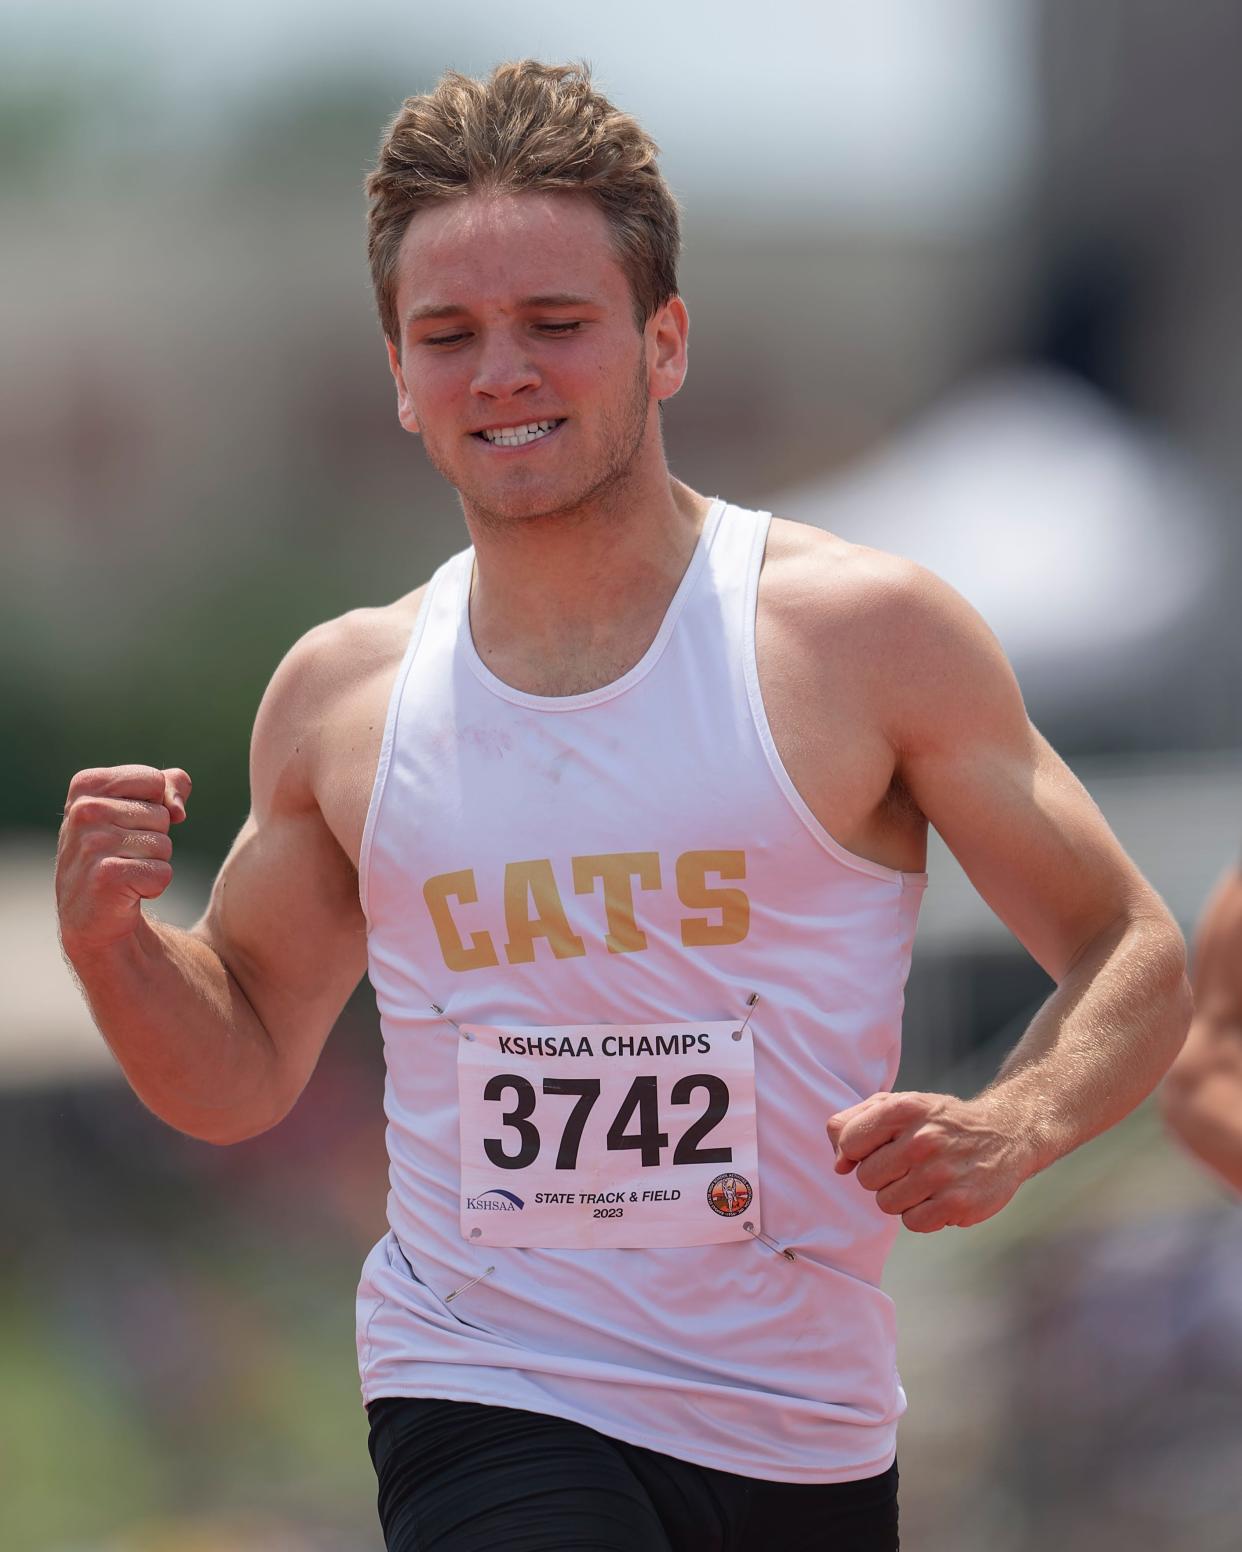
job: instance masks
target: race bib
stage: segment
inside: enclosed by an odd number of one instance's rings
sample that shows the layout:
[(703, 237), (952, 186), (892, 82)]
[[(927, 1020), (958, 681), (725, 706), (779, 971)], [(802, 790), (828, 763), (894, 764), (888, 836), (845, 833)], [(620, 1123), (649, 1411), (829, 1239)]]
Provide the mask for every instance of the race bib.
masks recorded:
[(486, 1245), (578, 1248), (687, 1246), (746, 1239), (761, 1228), (755, 1113), (754, 1054), (751, 1033), (740, 1018), (723, 1022), (541, 1027), (461, 1026), (458, 1054), (463, 1237)]

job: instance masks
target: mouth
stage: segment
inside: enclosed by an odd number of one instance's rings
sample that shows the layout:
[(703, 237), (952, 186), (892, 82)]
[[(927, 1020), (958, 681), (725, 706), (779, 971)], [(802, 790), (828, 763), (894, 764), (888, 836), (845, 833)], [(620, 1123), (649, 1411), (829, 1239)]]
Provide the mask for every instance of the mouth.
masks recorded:
[(564, 422), (563, 418), (542, 420), (521, 425), (490, 428), (470, 434), (477, 440), (482, 441), (495, 448), (511, 449), (522, 448), (543, 440), (555, 433)]

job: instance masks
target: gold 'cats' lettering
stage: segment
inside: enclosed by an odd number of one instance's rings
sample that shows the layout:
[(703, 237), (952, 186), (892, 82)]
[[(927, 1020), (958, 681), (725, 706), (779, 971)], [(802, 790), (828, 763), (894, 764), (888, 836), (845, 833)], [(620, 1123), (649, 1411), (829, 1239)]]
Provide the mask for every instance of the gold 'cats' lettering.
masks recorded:
[(447, 903), (450, 896), (456, 896), (464, 905), (477, 903), (477, 889), (472, 868), (434, 876), (424, 884), (423, 893), (439, 942), (446, 966), (455, 971), (494, 967), (500, 964), (488, 931), (479, 931), (471, 934), (471, 948), (465, 946)]
[[(749, 935), (750, 901), (743, 888), (723, 887), (714, 880), (738, 881), (746, 878), (746, 855), (742, 849), (689, 850), (678, 857), (675, 866), (677, 896), (683, 906), (696, 913), (680, 919), (681, 942), (688, 947), (715, 947), (740, 943)], [(544, 938), (555, 960), (583, 957), (587, 952), (586, 942), (571, 927), (550, 859), (507, 862), (504, 872), (503, 905), (506, 934), (504, 953), (510, 965), (535, 963), (538, 938)], [(654, 851), (578, 855), (570, 859), (574, 892), (579, 896), (595, 894), (601, 882), (606, 930), (601, 939), (609, 954), (635, 953), (648, 949), (648, 937), (637, 921), (634, 880), (642, 891), (657, 891), (663, 887), (660, 855)], [(464, 907), (478, 904), (475, 870), (466, 868), (428, 878), (422, 891), (446, 967), (453, 972), (497, 967), (500, 963), (491, 931), (465, 929), (454, 916), (453, 900)]]
[[(506, 864), (504, 890), (505, 916), (508, 935), (505, 951), (510, 964), (529, 963), (535, 960), (535, 937), (545, 936), (557, 960), (586, 955), (584, 941), (571, 931), (549, 859), (534, 859)], [(529, 914), (528, 903), (534, 905), (534, 916)]]
[(637, 952), (647, 948), (647, 936), (636, 924), (631, 879), (636, 877), (642, 890), (659, 889), (661, 884), (659, 855), (653, 851), (616, 854), (602, 854), (573, 857), (572, 862), (575, 893), (594, 894), (596, 878), (603, 881), (605, 912), (608, 930), (604, 940), (609, 953)]
[(748, 897), (743, 890), (708, 887), (706, 875), (713, 872), (723, 879), (743, 879), (746, 875), (745, 853), (740, 850), (700, 850), (683, 853), (677, 860), (676, 874), (679, 899), (687, 907), (720, 911), (720, 921), (712, 921), (705, 917), (687, 917), (681, 922), (681, 939), (686, 946), (714, 946), (738, 943), (746, 938), (749, 928), (750, 910)]

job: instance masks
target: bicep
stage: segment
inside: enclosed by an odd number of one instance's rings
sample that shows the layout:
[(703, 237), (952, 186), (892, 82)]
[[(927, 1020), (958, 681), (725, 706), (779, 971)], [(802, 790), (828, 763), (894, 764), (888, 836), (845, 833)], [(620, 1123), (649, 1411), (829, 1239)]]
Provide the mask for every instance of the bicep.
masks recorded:
[(210, 943), (242, 990), (273, 1044), (285, 1108), (292, 1104), (310, 1076), (334, 1023), (366, 969), (366, 935), (354, 871), (315, 807), (249, 817), (239, 833), (218, 876), (206, 914), (194, 931)]
[(315, 729), (324, 724), (324, 644), (320, 630), (302, 639), (281, 663), (259, 707), (250, 749), (251, 811), (219, 872), (206, 915), (194, 930), (214, 948), (247, 999), (273, 1044), (283, 1105), (291, 1105), (309, 1077), (335, 1021), (366, 969), (366, 934), (355, 869), (324, 820), (314, 791)]
[(930, 610), (929, 633), (912, 687), (918, 699), (905, 695), (898, 770), (915, 801), (956, 857), (979, 894), (1055, 981), (1061, 979), (1087, 944), (1114, 925), (1140, 915), (1165, 915), (1163, 906), (1124, 851), (1083, 786), (1029, 720), (1014, 675), (994, 637), (970, 607), (946, 589)]

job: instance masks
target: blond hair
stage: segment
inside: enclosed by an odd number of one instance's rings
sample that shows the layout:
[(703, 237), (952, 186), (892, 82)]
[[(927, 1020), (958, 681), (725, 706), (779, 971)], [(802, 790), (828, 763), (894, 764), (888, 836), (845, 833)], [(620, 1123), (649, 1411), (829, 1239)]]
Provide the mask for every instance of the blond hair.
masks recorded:
[(587, 65), (552, 66), (528, 59), (499, 65), (485, 81), (448, 71), (431, 93), (408, 98), (383, 135), (376, 166), (365, 181), (368, 200), (368, 256), (382, 332), (399, 348), (400, 332), (395, 300), (397, 255), (410, 220), (422, 208), (476, 192), (579, 191), (594, 201), (609, 223), (617, 256), (629, 282), (639, 328), (677, 292), (676, 266), (680, 248), (679, 209), (657, 165), (658, 146), (633, 118), (622, 113), (592, 87)]

